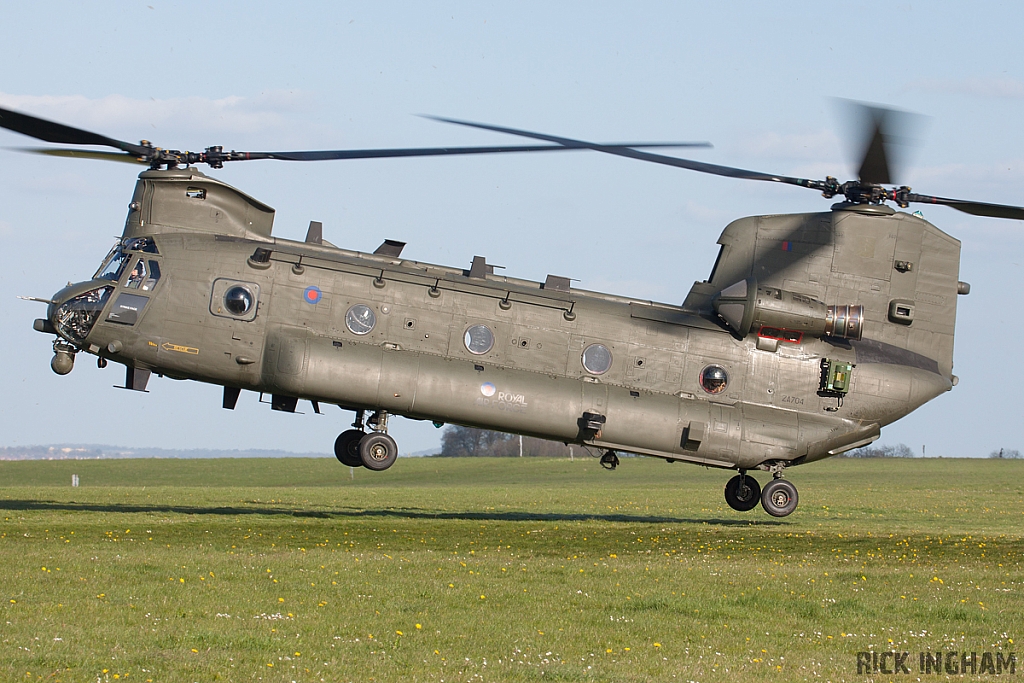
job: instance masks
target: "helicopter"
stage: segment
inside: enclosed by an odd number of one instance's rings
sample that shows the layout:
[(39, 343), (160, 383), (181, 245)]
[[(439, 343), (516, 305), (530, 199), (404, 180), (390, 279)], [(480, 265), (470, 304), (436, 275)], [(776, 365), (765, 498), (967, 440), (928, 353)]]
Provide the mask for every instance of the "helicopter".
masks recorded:
[[(798, 506), (798, 491), (784, 471), (870, 444), (883, 428), (954, 387), (953, 352), (957, 299), (971, 290), (959, 277), (960, 242), (919, 216), (902, 211), (913, 203), (941, 204), (975, 215), (1024, 220), (1024, 208), (919, 194), (890, 180), (891, 110), (868, 108), (872, 127), (855, 181), (797, 179), (649, 152), (658, 147), (708, 146), (704, 143), (597, 143), (435, 116), (439, 121), (533, 139), (537, 145), (243, 153), (214, 146), (198, 152), (162, 149), (145, 140), (134, 144), (0, 107), (0, 127), (48, 142), (115, 149), (29, 148), (36, 153), (142, 164), (122, 234), (89, 281), (70, 284), (48, 298), (24, 297), (48, 304), (46, 317), (34, 320), (33, 329), (53, 337), (53, 372), (66, 376), (80, 353), (126, 366), (125, 389), (146, 391), (151, 375), (223, 385), (223, 409), (234, 409), (243, 389), (269, 396), (272, 410), (294, 412), (300, 400), (354, 412), (354, 423), (335, 439), (334, 454), (342, 464), (382, 471), (395, 463), (399, 448), (387, 429), (390, 415), (495, 430), (578, 444), (594, 451), (608, 470), (617, 468), (620, 452), (737, 471), (725, 484), (725, 501), (738, 512), (761, 506), (772, 517), (786, 517)], [(681, 305), (660, 303), (577, 288), (564, 276), (548, 275), (543, 283), (499, 274), (484, 256), (475, 256), (467, 269), (403, 259), (404, 243), (386, 238), (372, 254), (338, 247), (325, 240), (321, 223), (311, 221), (304, 242), (273, 237), (274, 208), (195, 168), (204, 163), (217, 170), (228, 162), (270, 159), (296, 161), (576, 150), (602, 153), (732, 178), (775, 182), (818, 190), (826, 198), (843, 197), (826, 212), (743, 217), (727, 225), (718, 240), (719, 254), (707, 279), (695, 282)], [(769, 475), (763, 488), (752, 471)]]

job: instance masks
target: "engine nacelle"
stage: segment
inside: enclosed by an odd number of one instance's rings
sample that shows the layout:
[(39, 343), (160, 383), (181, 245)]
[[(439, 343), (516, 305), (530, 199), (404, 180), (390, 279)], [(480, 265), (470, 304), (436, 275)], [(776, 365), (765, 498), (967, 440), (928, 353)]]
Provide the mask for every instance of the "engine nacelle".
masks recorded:
[(732, 330), (742, 337), (760, 328), (773, 328), (821, 337), (858, 340), (863, 337), (863, 305), (828, 305), (809, 296), (773, 287), (759, 286), (754, 278), (748, 278), (724, 289), (713, 297), (713, 306), (718, 314)]

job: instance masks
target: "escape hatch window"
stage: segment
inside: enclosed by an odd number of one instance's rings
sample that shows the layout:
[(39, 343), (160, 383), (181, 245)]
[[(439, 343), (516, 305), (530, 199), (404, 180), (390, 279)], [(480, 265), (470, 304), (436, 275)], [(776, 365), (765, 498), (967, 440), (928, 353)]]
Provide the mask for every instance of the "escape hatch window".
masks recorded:
[(492, 348), (494, 344), (494, 336), (491, 330), (485, 325), (474, 325), (467, 329), (464, 336), (464, 343), (468, 351), (475, 355), (482, 355), (488, 353)]
[(372, 331), (376, 322), (376, 315), (370, 307), (364, 304), (355, 304), (348, 309), (345, 316), (345, 323), (350, 332), (360, 336), (365, 335)]
[(601, 344), (592, 344), (584, 350), (582, 357), (582, 363), (585, 369), (590, 373), (596, 375), (600, 375), (606, 372), (611, 368), (612, 362), (612, 356), (610, 350), (605, 346)]
[[(259, 308), (259, 301), (260, 289), (258, 284), (224, 278), (214, 280), (210, 303), (210, 312), (215, 316), (250, 322), (256, 318)], [(151, 277), (159, 277), (159, 266), (155, 271), (151, 270), (157, 263), (150, 261)]]
[(700, 376), (700, 385), (706, 392), (713, 395), (724, 392), (728, 384), (728, 375), (725, 369), (717, 365), (709, 365), (702, 370)]
[(242, 316), (248, 313), (253, 307), (254, 298), (250, 290), (244, 286), (236, 285), (227, 290), (224, 297), (224, 305), (226, 310), (233, 316)]

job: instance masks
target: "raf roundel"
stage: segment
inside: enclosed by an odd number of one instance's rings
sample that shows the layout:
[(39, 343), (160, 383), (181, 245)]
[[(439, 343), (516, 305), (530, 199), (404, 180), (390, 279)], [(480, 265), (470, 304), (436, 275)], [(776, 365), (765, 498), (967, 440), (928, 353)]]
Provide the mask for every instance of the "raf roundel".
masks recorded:
[(481, 385), (480, 390), (483, 396), (488, 397), (492, 397), (496, 392), (496, 386), (490, 382), (486, 382)]
[(304, 294), (304, 301), (311, 304), (316, 304), (322, 299), (322, 292), (317, 286), (310, 286), (305, 289)]

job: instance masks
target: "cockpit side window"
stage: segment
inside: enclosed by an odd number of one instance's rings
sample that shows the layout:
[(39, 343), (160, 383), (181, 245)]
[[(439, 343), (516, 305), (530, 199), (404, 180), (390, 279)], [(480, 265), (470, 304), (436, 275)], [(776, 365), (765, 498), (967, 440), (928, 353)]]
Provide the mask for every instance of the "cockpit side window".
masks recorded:
[(158, 260), (149, 260), (148, 263), (149, 271), (149, 275), (143, 284), (141, 288), (144, 291), (152, 291), (156, 286), (161, 276)]
[(146, 278), (147, 274), (146, 261), (140, 258), (136, 263), (129, 275), (126, 284), (126, 288), (138, 289)]

